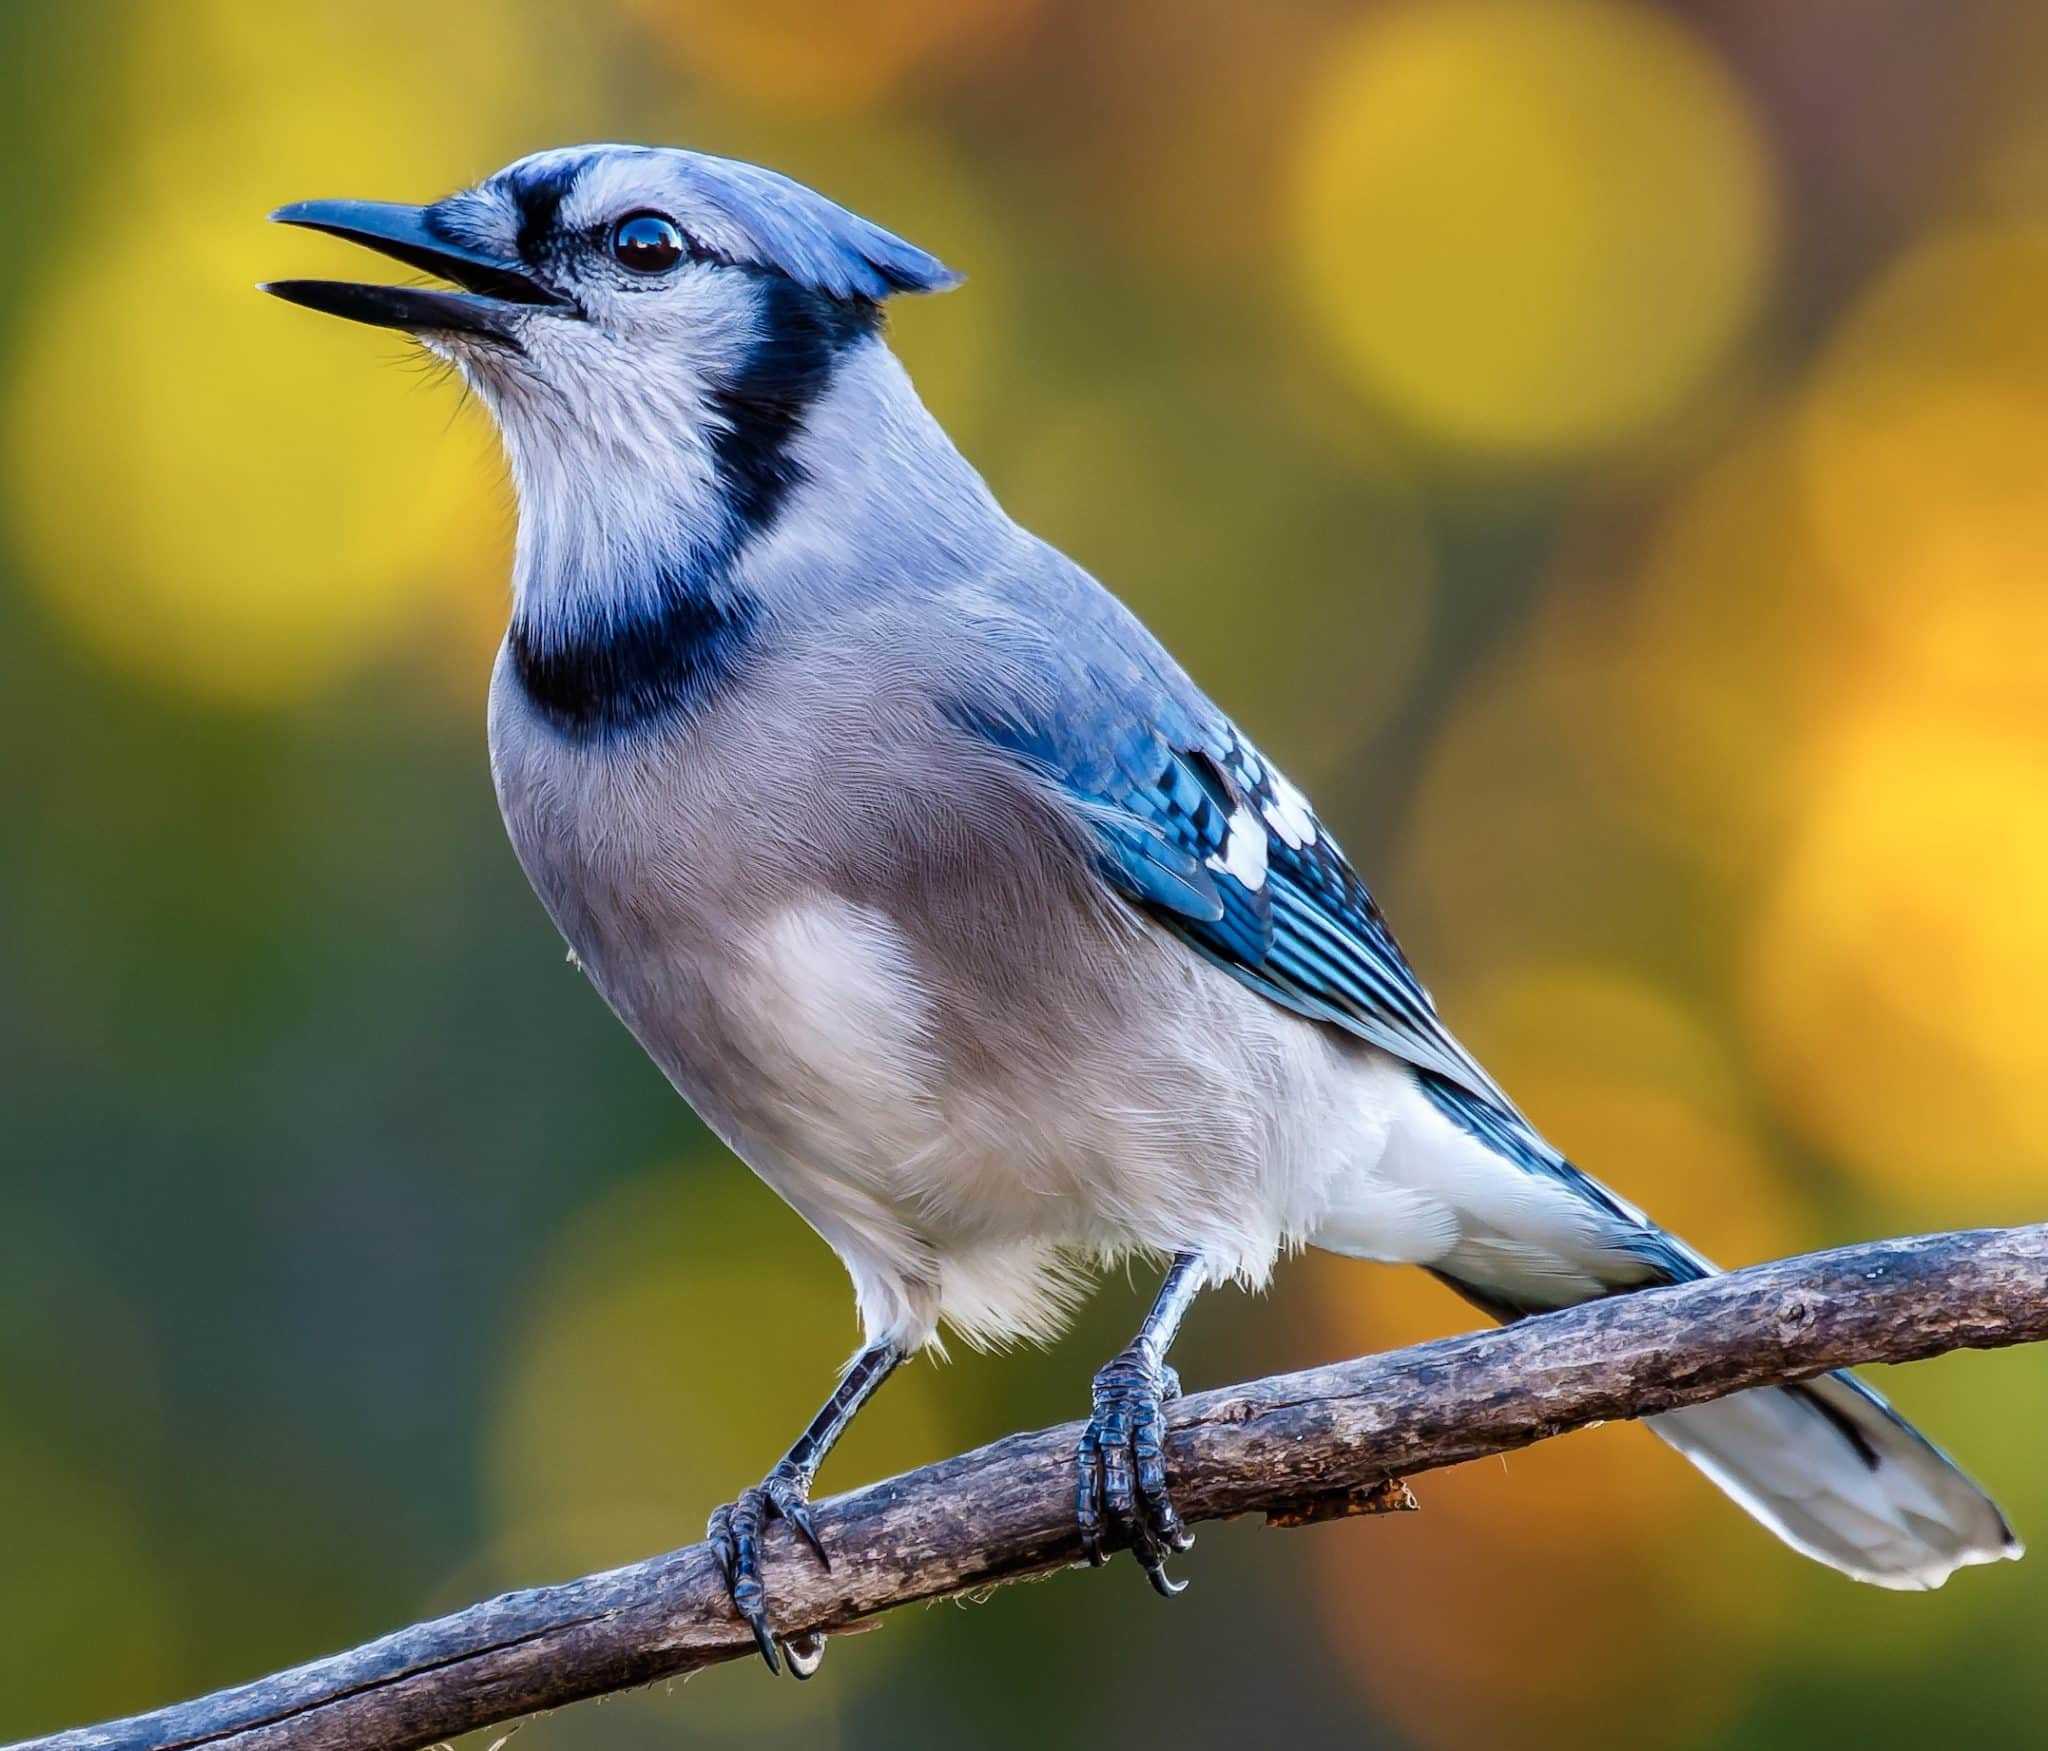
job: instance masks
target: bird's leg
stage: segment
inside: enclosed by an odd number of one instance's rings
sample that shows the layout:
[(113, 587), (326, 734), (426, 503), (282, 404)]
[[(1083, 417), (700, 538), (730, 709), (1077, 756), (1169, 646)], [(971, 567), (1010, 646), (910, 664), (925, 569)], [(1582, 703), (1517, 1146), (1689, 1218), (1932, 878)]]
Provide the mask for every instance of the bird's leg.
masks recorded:
[[(795, 1443), (761, 1483), (713, 1513), (707, 1531), (736, 1610), (751, 1628), (770, 1672), (781, 1672), (776, 1636), (769, 1621), (760, 1570), (759, 1535), (766, 1520), (778, 1516), (787, 1521), (828, 1570), (831, 1563), (817, 1533), (807, 1502), (817, 1468), (869, 1397), (905, 1358), (902, 1348), (891, 1339), (869, 1345), (855, 1357), (829, 1399)], [(793, 1675), (808, 1678), (822, 1660), (824, 1636), (811, 1634), (782, 1642)]]
[(1164, 1358), (1184, 1315), (1207, 1279), (1195, 1254), (1178, 1253), (1134, 1342), (1097, 1373), (1093, 1381), (1092, 1415), (1076, 1454), (1077, 1518), (1084, 1552), (1093, 1566), (1106, 1562), (1112, 1543), (1126, 1544), (1143, 1566), (1156, 1591), (1170, 1598), (1185, 1585), (1171, 1580), (1164, 1569), (1167, 1555), (1188, 1549), (1194, 1540), (1175, 1511), (1168, 1491), (1164, 1455), (1165, 1404), (1180, 1395), (1179, 1379)]

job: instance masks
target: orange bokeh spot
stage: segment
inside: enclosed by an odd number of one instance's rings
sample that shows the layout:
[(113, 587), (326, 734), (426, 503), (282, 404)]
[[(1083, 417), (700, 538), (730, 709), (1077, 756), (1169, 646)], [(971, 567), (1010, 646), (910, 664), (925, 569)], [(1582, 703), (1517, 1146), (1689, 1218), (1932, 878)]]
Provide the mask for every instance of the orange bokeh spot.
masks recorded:
[(921, 70), (986, 55), (1035, 9), (1036, 0), (884, 0), (879, 4), (849, 6), (838, 0), (706, 0), (682, 6), (671, 0), (621, 0), (621, 10), (711, 85), (774, 107), (836, 115), (872, 103)]
[(1717, 880), (1726, 899), (1740, 899), (1770, 854), (1789, 807), (1785, 749), (1809, 728), (1855, 653), (1814, 585), (1818, 567), (1798, 478), (1793, 421), (1769, 406), (1760, 410), (1668, 498), (1637, 549), (1618, 564), (1608, 552), (1583, 553), (1546, 604), (1531, 664), (1576, 683), (1554, 689), (1573, 763), (1634, 829)]
[(2048, 1035), (2038, 1018), (2048, 974), (2048, 738), (2036, 725), (1938, 714), (1882, 700), (1842, 723), (1807, 771), (1798, 835), (1759, 919), (1749, 958), (1749, 1000), (1758, 1059), (1789, 1117), (1816, 1142), (1847, 1157), (1892, 1197), (1940, 1210), (1944, 1222), (2035, 1215), (2048, 1166), (2048, 1137), (2040, 1123), (2040, 1092), (2048, 1086)]
[(1866, 296), (1826, 353), (1809, 398), (1804, 429), (1803, 476), (1831, 590), (1859, 627), (1878, 636), (1892, 672), (1918, 686), (1967, 695), (1973, 709), (1996, 695), (2048, 722), (2039, 654), (2048, 640), (2048, 352), (2048, 226), (1968, 234), (1936, 241), (1913, 252)]

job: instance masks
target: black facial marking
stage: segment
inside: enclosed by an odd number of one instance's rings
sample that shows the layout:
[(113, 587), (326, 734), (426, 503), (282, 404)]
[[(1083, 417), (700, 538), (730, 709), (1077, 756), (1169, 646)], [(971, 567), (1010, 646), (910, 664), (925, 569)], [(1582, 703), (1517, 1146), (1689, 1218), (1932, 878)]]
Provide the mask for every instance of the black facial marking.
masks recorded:
[(520, 217), (517, 244), (521, 256), (530, 262), (539, 260), (555, 226), (560, 206), (575, 182), (578, 169), (574, 164), (561, 164), (544, 167), (527, 167), (508, 184)]
[(573, 737), (609, 737), (669, 717), (687, 716), (736, 675), (749, 653), (758, 617), (758, 604), (749, 596), (726, 601), (705, 593), (701, 580), (680, 574), (660, 578), (652, 594), (658, 605), (594, 631), (546, 632), (516, 618), (508, 636), (516, 674), (527, 696), (554, 728)]
[[(844, 351), (879, 332), (881, 311), (869, 300), (841, 299), (804, 287), (771, 270), (735, 265), (722, 271), (746, 276), (758, 301), (757, 337), (737, 369), (708, 393), (715, 424), (710, 439), (721, 490), (717, 525), (703, 531), (708, 543), (686, 561), (669, 564), (650, 582), (620, 579), (621, 613), (541, 622), (518, 617), (508, 635), (514, 672), (535, 709), (561, 734), (576, 739), (605, 739), (693, 713), (737, 675), (752, 653), (759, 631), (760, 605), (733, 582), (738, 559), (751, 541), (770, 527), (804, 474), (791, 449)], [(555, 173), (518, 189), (526, 229), (542, 249), (569, 178)]]
[(769, 527), (791, 488), (801, 480), (801, 469), (788, 452), (807, 412), (825, 390), (840, 354), (880, 330), (879, 306), (867, 301), (834, 298), (767, 270), (728, 270), (749, 272), (760, 301), (760, 336), (735, 375), (712, 390), (711, 402), (720, 424), (712, 438), (713, 453), (740, 538)]

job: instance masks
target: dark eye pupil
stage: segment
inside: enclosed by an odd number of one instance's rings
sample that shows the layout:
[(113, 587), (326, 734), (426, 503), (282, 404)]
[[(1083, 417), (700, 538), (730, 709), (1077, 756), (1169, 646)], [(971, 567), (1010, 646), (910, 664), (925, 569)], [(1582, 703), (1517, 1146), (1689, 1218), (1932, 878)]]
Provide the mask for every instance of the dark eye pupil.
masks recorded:
[(659, 214), (643, 213), (621, 220), (614, 228), (611, 247), (616, 260), (633, 271), (647, 273), (664, 271), (681, 259), (686, 249), (681, 231), (674, 222)]

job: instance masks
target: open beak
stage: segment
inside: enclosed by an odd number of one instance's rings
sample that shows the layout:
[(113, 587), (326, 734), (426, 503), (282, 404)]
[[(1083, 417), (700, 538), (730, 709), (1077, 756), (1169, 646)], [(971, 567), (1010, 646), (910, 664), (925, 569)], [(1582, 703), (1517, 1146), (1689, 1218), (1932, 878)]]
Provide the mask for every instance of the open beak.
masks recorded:
[(316, 199), (279, 208), (269, 218), (351, 240), (462, 287), (462, 291), (321, 280), (282, 280), (260, 288), (291, 303), (356, 321), (413, 332), (449, 332), (478, 335), (516, 347), (520, 324), (538, 308), (566, 315), (579, 314), (574, 302), (535, 279), (522, 261), (504, 259), (441, 235), (434, 227), (432, 209), (395, 203)]

